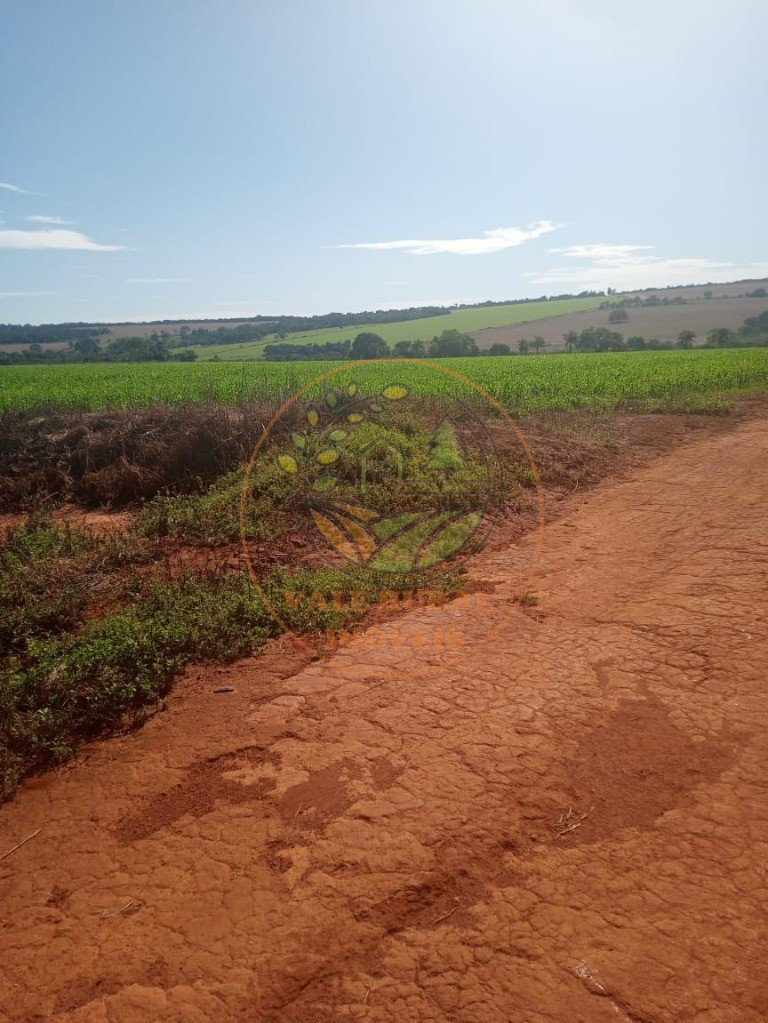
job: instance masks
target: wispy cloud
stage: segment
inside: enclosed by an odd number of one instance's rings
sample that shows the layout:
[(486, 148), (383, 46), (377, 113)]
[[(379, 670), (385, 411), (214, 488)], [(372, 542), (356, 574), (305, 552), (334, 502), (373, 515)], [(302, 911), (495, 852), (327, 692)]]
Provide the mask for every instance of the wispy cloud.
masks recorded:
[(171, 284), (188, 283), (192, 279), (186, 278), (169, 278), (160, 277), (156, 278), (130, 278), (125, 280), (125, 284), (137, 284), (141, 285), (148, 284)]
[(57, 216), (36, 215), (32, 215), (25, 218), (28, 222), (53, 225), (68, 225), (74, 223)]
[(0, 299), (26, 298), (43, 296), (55, 294), (55, 292), (43, 291), (2, 291), (0, 294)]
[(24, 194), (33, 194), (28, 192), (26, 190), (13, 184), (0, 182), (0, 189), (2, 189), (17, 193)]
[(494, 253), (518, 246), (556, 230), (563, 226), (552, 221), (540, 221), (523, 228), (499, 228), (487, 231), (480, 237), (456, 239), (416, 239), (380, 242), (372, 242), (348, 244), (336, 246), (340, 248), (384, 250), (402, 250), (415, 255), (451, 254), (458, 255), (481, 255)]
[(19, 230), (0, 230), (0, 248), (27, 250), (76, 250), (99, 251), (115, 251), (122, 250), (124, 246), (104, 245), (96, 242), (81, 233), (76, 231), (51, 229), (35, 231)]
[(572, 262), (545, 270), (526, 273), (525, 277), (533, 283), (600, 288), (611, 287), (627, 289), (730, 280), (741, 278), (760, 278), (768, 275), (768, 262), (740, 263), (714, 260), (702, 257), (661, 257), (655, 254), (653, 246), (641, 245), (585, 244), (550, 250), (551, 254), (560, 255)]

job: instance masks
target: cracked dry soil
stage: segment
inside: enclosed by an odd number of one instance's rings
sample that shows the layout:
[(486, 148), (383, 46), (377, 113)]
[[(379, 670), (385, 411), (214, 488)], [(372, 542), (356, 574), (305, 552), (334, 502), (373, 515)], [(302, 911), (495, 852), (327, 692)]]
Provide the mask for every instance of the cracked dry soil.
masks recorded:
[(459, 660), (426, 644), (418, 654), (406, 642), (432, 632), (450, 608), (413, 611), (379, 627), (380, 643), (362, 656), (346, 651), (315, 661), (284, 638), (258, 659), (187, 673), (170, 698), (170, 713), (156, 715), (141, 731), (92, 746), (67, 770), (30, 781), (0, 814), (3, 850), (39, 827), (41, 833), (0, 863), (0, 1019), (81, 1023), (263, 1023), (390, 1023), (762, 1023), (768, 1016), (766, 893), (768, 838), (766, 711), (768, 531), (768, 420), (756, 419), (658, 458), (622, 482), (600, 486), (545, 530), (543, 562), (535, 584), (538, 607), (506, 617), (535, 538), (477, 557), (468, 582), (484, 594), (482, 611), (455, 617), (453, 625), (473, 640), (494, 634)]

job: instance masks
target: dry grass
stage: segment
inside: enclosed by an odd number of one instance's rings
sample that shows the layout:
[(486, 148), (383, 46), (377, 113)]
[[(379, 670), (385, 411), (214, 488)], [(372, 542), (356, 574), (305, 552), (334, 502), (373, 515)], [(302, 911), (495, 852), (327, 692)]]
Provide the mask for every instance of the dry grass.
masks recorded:
[(265, 408), (254, 404), (231, 406), (190, 404), (179, 406), (156, 405), (151, 407), (88, 413), (69, 411), (7, 412), (0, 416), (0, 511), (13, 511), (43, 500), (53, 503), (70, 502), (87, 507), (118, 507), (149, 498), (166, 489), (179, 493), (197, 491), (247, 459), (270, 416)]

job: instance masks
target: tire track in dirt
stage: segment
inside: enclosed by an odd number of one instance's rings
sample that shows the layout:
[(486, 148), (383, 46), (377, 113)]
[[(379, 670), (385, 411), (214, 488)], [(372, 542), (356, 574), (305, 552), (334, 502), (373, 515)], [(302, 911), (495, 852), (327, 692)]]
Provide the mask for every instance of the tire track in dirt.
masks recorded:
[[(281, 640), (265, 656), (227, 668), (191, 671), (170, 698), (171, 714), (159, 714), (138, 733), (93, 746), (73, 768), (29, 782), (0, 815), (3, 848), (40, 827), (41, 833), (0, 865), (0, 946), (5, 984), (0, 1013), (13, 1023), (37, 1019), (87, 1023), (187, 1021), (508, 1023), (684, 1023), (757, 1023), (768, 1016), (768, 986), (765, 982), (768, 829), (765, 679), (768, 662), (768, 472), (768, 421), (756, 420), (664, 455), (623, 483), (599, 487), (566, 517), (547, 527), (537, 606), (504, 622), (493, 640), (458, 661), (424, 641), (447, 620), (467, 645), (505, 618), (531, 540), (475, 559), (468, 583), (484, 596), (474, 615), (461, 605), (424, 609), (377, 627), (382, 641), (363, 656), (348, 650), (315, 662)], [(237, 691), (213, 696), (223, 681)], [(406, 678), (415, 665), (430, 671)]]

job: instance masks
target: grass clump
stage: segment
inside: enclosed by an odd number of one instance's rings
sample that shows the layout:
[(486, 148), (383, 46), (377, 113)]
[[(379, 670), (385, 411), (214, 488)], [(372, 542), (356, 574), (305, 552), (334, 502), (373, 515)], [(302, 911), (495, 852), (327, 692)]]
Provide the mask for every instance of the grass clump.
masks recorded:
[(88, 575), (82, 568), (94, 548), (94, 541), (79, 530), (56, 526), (46, 516), (36, 515), (9, 534), (0, 553), (0, 649), (9, 653), (23, 649), (31, 637), (42, 637), (69, 629), (79, 622), (91, 602), (92, 596)]
[[(241, 537), (241, 501), (245, 471), (243, 466), (223, 476), (202, 493), (185, 495), (163, 493), (142, 506), (137, 525), (138, 532), (143, 536), (158, 538), (169, 536), (180, 542), (215, 546), (238, 541)], [(288, 506), (289, 484), (273, 460), (264, 459), (258, 462), (249, 482), (248, 500), (245, 505), (245, 536), (251, 540), (273, 540), (289, 527), (288, 517), (276, 515), (274, 510)]]

